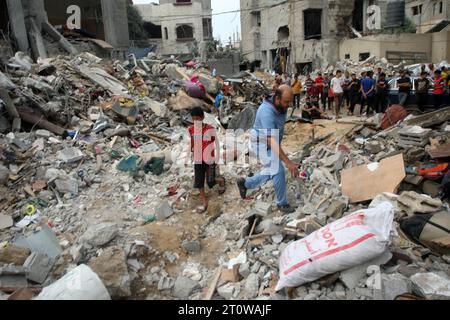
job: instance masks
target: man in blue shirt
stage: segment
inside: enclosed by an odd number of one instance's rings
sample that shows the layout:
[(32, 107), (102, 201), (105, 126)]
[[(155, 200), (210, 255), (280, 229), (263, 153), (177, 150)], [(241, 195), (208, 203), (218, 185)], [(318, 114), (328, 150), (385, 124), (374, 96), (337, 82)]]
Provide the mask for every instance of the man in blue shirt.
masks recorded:
[(251, 134), (251, 144), (253, 151), (259, 159), (264, 165), (264, 169), (259, 173), (252, 177), (245, 179), (239, 179), (237, 183), (241, 196), (244, 200), (247, 194), (247, 190), (259, 188), (270, 180), (273, 180), (274, 187), (277, 198), (277, 204), (280, 211), (286, 214), (296, 212), (288, 203), (286, 195), (286, 180), (284, 163), (293, 176), (298, 176), (298, 170), (299, 164), (295, 163), (288, 158), (281, 147), (288, 108), (292, 106), (293, 98), (293, 92), (291, 87), (287, 85), (282, 85), (276, 90), (274, 95), (266, 98), (258, 110), (255, 122)]
[(375, 82), (372, 77), (373, 77), (373, 72), (369, 71), (364, 79), (362, 79), (361, 84), (362, 99), (361, 106), (361, 115), (365, 114), (364, 113), (364, 107), (367, 103), (367, 112), (366, 110), (367, 115), (368, 115), (374, 111), (375, 93)]

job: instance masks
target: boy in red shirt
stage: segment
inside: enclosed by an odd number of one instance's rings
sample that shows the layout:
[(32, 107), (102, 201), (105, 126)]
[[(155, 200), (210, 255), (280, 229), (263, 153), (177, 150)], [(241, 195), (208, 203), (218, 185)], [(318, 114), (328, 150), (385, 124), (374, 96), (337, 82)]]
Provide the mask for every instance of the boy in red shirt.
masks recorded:
[(437, 70), (434, 74), (435, 74), (433, 95), (434, 99), (435, 108), (438, 109), (440, 108), (443, 102), (444, 90), (445, 84), (444, 80), (441, 75), (441, 71)]
[(203, 123), (205, 116), (202, 108), (197, 107), (191, 110), (191, 115), (194, 125), (190, 126), (188, 129), (191, 139), (191, 151), (194, 157), (194, 171), (195, 175), (194, 188), (199, 189), (200, 195), (200, 199), (203, 205), (197, 208), (198, 213), (205, 213), (208, 207), (208, 201), (205, 190), (205, 179), (208, 186), (211, 190), (217, 183), (220, 187), (219, 194), (223, 194), (225, 191), (225, 187), (226, 183), (224, 177), (217, 177), (216, 172), (217, 168), (216, 149), (219, 150), (217, 136), (215, 128), (207, 124)]

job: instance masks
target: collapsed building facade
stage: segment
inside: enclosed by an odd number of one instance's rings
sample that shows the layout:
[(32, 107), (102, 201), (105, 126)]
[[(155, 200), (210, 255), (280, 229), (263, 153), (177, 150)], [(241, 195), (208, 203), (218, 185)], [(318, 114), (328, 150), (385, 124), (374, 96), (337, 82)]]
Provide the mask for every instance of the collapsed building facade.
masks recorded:
[[(379, 14), (380, 25), (376, 28), (393, 28), (402, 26), (405, 19), (405, 1), (383, 0), (374, 1), (364, 0), (352, 0), (338, 1), (326, 0), (320, 1), (270, 0), (261, 1), (241, 0), (242, 48), (244, 57), (263, 68), (272, 69), (279, 73), (284, 72), (296, 72), (305, 73), (317, 68), (333, 64), (342, 59), (350, 59), (356, 61), (363, 61), (373, 55), (379, 58), (386, 57), (390, 51), (393, 57), (399, 60), (406, 58), (413, 63), (417, 60), (446, 60), (450, 53), (447, 45), (448, 33), (444, 31), (423, 36), (412, 34), (396, 34), (388, 36), (381, 34), (374, 28), (369, 28), (375, 19), (374, 14)], [(373, 4), (379, 7), (377, 12), (370, 9)], [(429, 46), (423, 47), (424, 40)]]
[(160, 0), (158, 4), (135, 5), (141, 14), (145, 22), (144, 26), (150, 35), (151, 42), (156, 45), (156, 52), (163, 55), (171, 55), (188, 54), (202, 49), (205, 43), (213, 39), (212, 18), (211, 0)]
[[(121, 57), (129, 48), (129, 39), (126, 0), (65, 1), (43, 0), (34, 1), (26, 0), (0, 0), (0, 8), (2, 13), (0, 24), (4, 40), (14, 40), (13, 49), (27, 52), (31, 50), (35, 58), (40, 57), (47, 57), (48, 53), (43, 35), (45, 33), (58, 42), (62, 48), (69, 53), (76, 53), (77, 49), (65, 39), (55, 27), (67, 28), (67, 23), (75, 11), (67, 10), (71, 6), (77, 6), (80, 10), (80, 30), (85, 38), (99, 40), (98, 45), (116, 57)], [(5, 35), (10, 35), (10, 39)]]

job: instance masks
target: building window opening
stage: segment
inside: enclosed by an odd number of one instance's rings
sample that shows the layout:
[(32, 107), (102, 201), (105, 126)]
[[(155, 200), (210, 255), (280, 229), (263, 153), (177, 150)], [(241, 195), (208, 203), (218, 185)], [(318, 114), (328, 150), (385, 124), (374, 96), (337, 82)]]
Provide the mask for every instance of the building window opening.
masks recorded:
[(150, 22), (144, 22), (144, 28), (147, 32), (149, 34), (149, 38), (152, 39), (162, 39), (162, 28), (160, 25), (156, 25)]
[(289, 39), (290, 33), (289, 28), (287, 26), (283, 26), (278, 29), (278, 41)]
[(309, 40), (313, 39), (320, 40), (322, 37), (321, 18), (322, 20), (322, 9), (309, 9), (304, 11), (304, 22), (305, 40)]
[(202, 22), (203, 22), (203, 35), (204, 39), (211, 39), (213, 38), (212, 27), (212, 19), (208, 18), (204, 18)]
[(421, 5), (416, 6), (412, 7), (412, 13), (414, 16), (418, 15), (422, 13), (422, 8), (423, 6)]
[(168, 40), (168, 28), (166, 27), (165, 26), (164, 31), (165, 39)]
[(192, 26), (188, 25), (181, 25), (176, 28), (177, 39), (180, 40), (190, 40), (194, 39), (194, 30)]
[(261, 12), (259, 11), (255, 12), (252, 12), (252, 27), (261, 27)]
[(354, 29), (360, 32), (364, 31), (364, 26), (363, 22), (364, 18), (364, 1), (362, 0), (355, 0), (355, 8), (353, 12), (353, 25)]
[(366, 52), (368, 53), (360, 53), (359, 56), (359, 60), (360, 62), (363, 61), (367, 60), (370, 56), (370, 52)]

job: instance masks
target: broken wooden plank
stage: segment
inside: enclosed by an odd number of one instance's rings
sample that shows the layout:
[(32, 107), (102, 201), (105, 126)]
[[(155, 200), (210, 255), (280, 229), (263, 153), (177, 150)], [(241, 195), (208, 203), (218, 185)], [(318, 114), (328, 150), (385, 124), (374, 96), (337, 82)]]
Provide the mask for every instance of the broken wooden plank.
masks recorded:
[(215, 275), (214, 275), (213, 279), (208, 287), (207, 291), (205, 295), (205, 300), (211, 300), (211, 299), (214, 294), (221, 275), (222, 273), (222, 267), (219, 267), (216, 271)]

